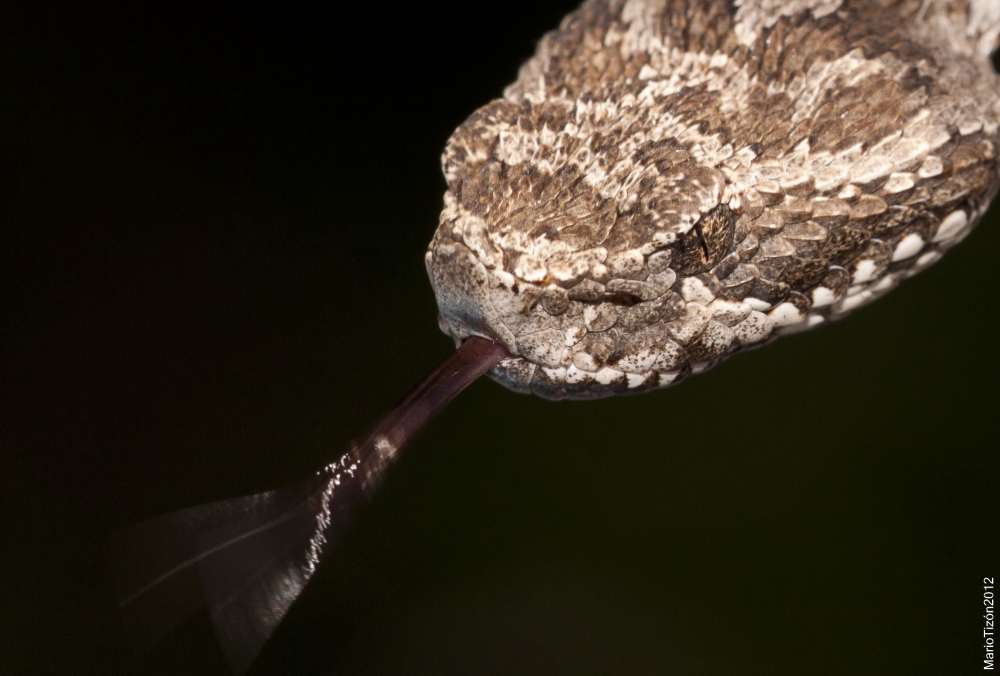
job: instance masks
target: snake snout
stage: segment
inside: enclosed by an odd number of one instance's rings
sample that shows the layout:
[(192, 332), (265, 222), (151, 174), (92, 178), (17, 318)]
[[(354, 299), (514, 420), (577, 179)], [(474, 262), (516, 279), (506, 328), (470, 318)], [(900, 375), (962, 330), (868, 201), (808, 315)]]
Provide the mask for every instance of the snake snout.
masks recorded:
[(428, 272), (439, 308), (439, 324), (443, 332), (461, 342), (475, 335), (503, 344), (510, 353), (517, 353), (516, 337), (504, 324), (490, 299), (490, 276), (483, 263), (472, 250), (463, 243), (439, 236), (431, 243), (426, 259)]

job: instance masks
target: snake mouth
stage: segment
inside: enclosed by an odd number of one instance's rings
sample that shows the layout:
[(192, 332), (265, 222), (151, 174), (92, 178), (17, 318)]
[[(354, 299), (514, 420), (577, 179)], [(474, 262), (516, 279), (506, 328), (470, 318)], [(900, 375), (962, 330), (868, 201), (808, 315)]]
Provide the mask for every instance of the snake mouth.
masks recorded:
[(460, 347), (473, 338), (481, 338), (487, 340), (496, 344), (502, 348), (505, 354), (504, 358), (507, 359), (514, 357), (501, 340), (489, 330), (484, 327), (468, 327), (473, 329), (471, 335), (461, 337), (456, 339), (456, 346)]

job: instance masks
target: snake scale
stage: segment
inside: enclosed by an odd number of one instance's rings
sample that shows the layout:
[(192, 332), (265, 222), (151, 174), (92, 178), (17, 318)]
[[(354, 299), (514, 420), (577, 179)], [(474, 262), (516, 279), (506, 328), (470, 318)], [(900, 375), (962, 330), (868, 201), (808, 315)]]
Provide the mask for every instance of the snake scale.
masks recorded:
[(848, 315), (928, 266), (971, 231), (997, 192), (1000, 81), (989, 59), (1000, 35), (1000, 1), (977, 0), (589, 0), (545, 37), (503, 96), (476, 111), (449, 139), (442, 160), (448, 187), (443, 214), (426, 257), (444, 331), (460, 342), (473, 334), (501, 342), (511, 354), (488, 375), (510, 388), (554, 399), (600, 397), (672, 385), (747, 348)]

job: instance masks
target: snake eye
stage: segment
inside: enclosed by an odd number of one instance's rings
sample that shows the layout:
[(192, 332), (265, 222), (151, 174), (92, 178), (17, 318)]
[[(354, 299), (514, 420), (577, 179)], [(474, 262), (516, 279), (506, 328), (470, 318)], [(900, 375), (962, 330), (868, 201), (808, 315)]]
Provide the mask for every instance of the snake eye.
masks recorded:
[(713, 267), (725, 256), (729, 249), (733, 239), (735, 215), (726, 204), (720, 204), (701, 217), (697, 223), (686, 233), (682, 235), (674, 246), (674, 255), (671, 266), (679, 275), (686, 276), (700, 273)]

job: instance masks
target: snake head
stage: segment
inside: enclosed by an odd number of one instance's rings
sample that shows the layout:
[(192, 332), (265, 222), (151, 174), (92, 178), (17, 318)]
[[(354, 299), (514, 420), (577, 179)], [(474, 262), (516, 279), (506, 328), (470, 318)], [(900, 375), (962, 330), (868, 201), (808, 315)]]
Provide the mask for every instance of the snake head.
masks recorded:
[(797, 3), (705, 1), (693, 17), (686, 2), (587, 2), (544, 39), (503, 97), (474, 113), (449, 139), (442, 161), (448, 188), (439, 226), (427, 253), (427, 267), (440, 309), (441, 328), (459, 342), (474, 334), (501, 341), (512, 355), (489, 373), (510, 388), (551, 398), (588, 398), (636, 392), (672, 384), (743, 349), (848, 315), (929, 265), (970, 232), (998, 190), (999, 79), (986, 55), (996, 40), (999, 14), (975, 2), (966, 16), (945, 2), (905, 3), (890, 10), (875, 1), (804, 0)]
[[(514, 356), (493, 369), (490, 375), (511, 388), (553, 398), (591, 398), (672, 384), (696, 367), (704, 368), (731, 348), (767, 338), (772, 322), (746, 305), (720, 300), (710, 311), (698, 302), (711, 293), (710, 271), (723, 267), (735, 269), (738, 261), (732, 253), (737, 215), (724, 173), (690, 153), (691, 144), (676, 136), (650, 142), (611, 123), (581, 144), (578, 127), (596, 123), (563, 107), (497, 101), (476, 113), (454, 136), (446, 149), (444, 163), (449, 185), (439, 227), (426, 255), (427, 268), (439, 304), (441, 329), (459, 341), (473, 334), (501, 341)], [(727, 324), (715, 322), (712, 314), (725, 315)], [(590, 116), (607, 117), (597, 109)], [(493, 149), (484, 153), (475, 144)]]

